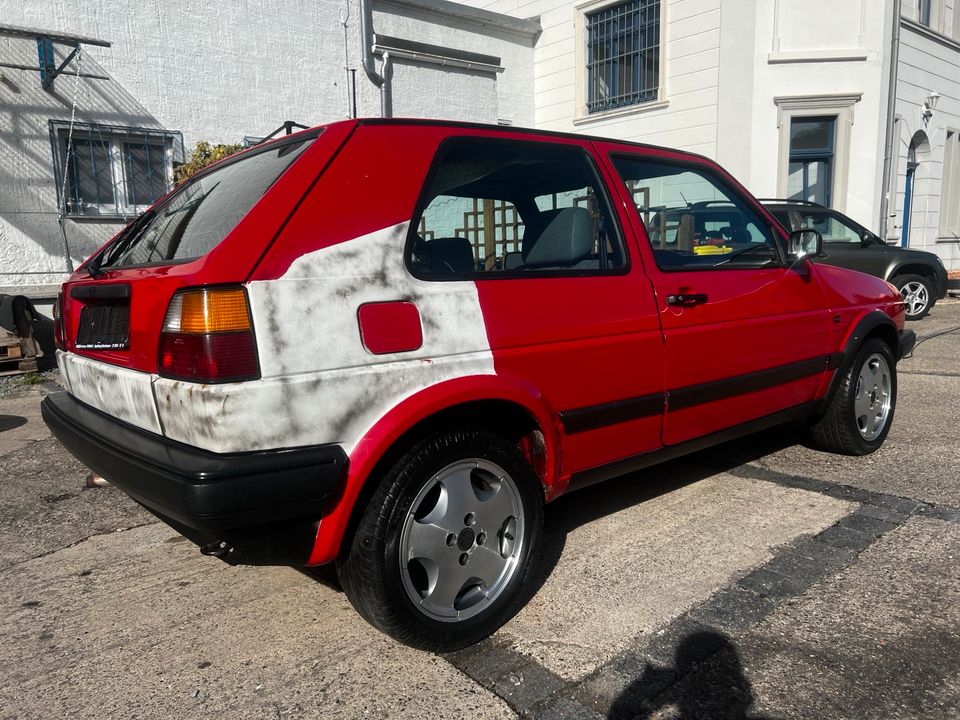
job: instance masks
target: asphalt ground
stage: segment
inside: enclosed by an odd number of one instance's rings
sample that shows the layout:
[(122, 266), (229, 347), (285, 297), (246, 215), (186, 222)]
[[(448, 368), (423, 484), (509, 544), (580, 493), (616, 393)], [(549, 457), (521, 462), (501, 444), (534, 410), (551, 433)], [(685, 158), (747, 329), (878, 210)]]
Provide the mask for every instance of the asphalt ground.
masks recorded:
[(402, 647), (372, 629), (351, 609), (331, 573), (278, 568), (231, 567), (206, 556), (112, 487), (84, 489), (85, 470), (52, 439), (39, 418), (39, 400), (56, 387), (54, 374), (37, 386), (7, 378), (0, 387), (0, 718), (202, 718), (516, 717), (569, 718), (959, 718), (960, 702), (960, 301), (942, 301), (928, 318), (909, 325), (921, 339), (913, 356), (899, 365), (899, 402), (891, 434), (882, 450), (866, 458), (837, 457), (805, 448), (799, 428), (784, 426), (562, 498), (547, 508), (544, 548), (531, 598), (522, 611), (492, 638), (462, 652), (439, 657)]

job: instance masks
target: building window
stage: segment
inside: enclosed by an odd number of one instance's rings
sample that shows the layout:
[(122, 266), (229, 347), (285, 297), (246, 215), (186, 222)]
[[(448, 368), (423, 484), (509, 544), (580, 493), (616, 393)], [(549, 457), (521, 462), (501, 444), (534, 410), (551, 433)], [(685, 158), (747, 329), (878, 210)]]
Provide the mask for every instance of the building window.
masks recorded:
[(940, 237), (960, 238), (960, 133), (954, 130), (948, 130), (946, 135), (940, 205)]
[(182, 157), (182, 140), (180, 134), (163, 130), (74, 123), (71, 133), (70, 124), (52, 121), (50, 125), (51, 141), (53, 145), (58, 207), (69, 217), (129, 217), (137, 215), (171, 189), (175, 151)]
[(916, 0), (917, 4), (917, 21), (921, 24), (930, 27), (931, 25), (931, 20), (932, 0)]
[(587, 72), (587, 111), (593, 113), (658, 100), (660, 71), (661, 0), (632, 0), (586, 14)]
[(814, 117), (792, 118), (790, 128), (790, 149), (787, 188), (788, 199), (795, 200), (813, 201), (829, 207), (832, 202), (836, 117)]

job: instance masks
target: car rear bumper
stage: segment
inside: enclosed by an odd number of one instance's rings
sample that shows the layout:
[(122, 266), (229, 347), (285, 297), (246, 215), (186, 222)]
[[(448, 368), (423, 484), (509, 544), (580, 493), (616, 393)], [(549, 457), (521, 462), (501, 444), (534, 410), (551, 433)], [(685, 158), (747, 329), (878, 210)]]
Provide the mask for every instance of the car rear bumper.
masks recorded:
[(327, 502), (341, 490), (348, 458), (339, 445), (241, 453), (218, 454), (185, 445), (121, 422), (76, 400), (66, 392), (48, 395), (41, 404), (43, 419), (60, 442), (81, 461), (187, 537), (231, 563), (296, 564), (309, 556), (319, 519)]

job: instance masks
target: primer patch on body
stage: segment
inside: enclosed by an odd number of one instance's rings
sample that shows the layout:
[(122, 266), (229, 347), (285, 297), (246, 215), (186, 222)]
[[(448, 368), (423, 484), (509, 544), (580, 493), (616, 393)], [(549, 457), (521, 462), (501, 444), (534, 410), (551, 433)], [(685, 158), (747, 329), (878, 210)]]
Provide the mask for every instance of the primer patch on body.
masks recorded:
[(68, 392), (82, 402), (137, 427), (159, 434), (161, 430), (153, 395), (151, 383), (156, 376), (79, 356), (75, 354), (57, 350), (57, 360)]
[[(402, 223), (298, 258), (281, 279), (251, 282), (247, 285), (257, 342), (262, 379), (254, 382), (205, 385), (157, 378), (154, 385), (159, 413), (168, 437), (216, 452), (255, 450), (339, 442), (348, 453), (377, 420), (404, 399), (436, 383), (472, 375), (489, 375), (495, 372), (476, 286), (473, 282), (424, 282), (410, 276), (403, 264), (403, 248), (409, 223)], [(358, 308), (366, 302), (408, 300), (417, 306), (423, 326), (423, 345), (414, 351), (374, 357), (362, 345), (357, 317)]]

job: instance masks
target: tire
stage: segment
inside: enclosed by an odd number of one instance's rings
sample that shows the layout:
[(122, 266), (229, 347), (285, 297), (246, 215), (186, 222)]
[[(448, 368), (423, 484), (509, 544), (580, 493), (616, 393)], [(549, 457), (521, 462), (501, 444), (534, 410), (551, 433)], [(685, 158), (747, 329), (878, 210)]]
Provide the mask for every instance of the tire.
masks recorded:
[(908, 274), (894, 277), (892, 282), (904, 298), (905, 308), (905, 319), (910, 320), (918, 320), (926, 316), (932, 308), (935, 302), (929, 278), (920, 275)]
[(337, 568), (344, 591), (352, 605), (369, 623), (403, 643), (426, 651), (445, 652), (459, 649), (487, 637), (513, 616), (519, 608), (542, 531), (542, 496), (539, 483), (518, 448), (494, 433), (476, 428), (440, 432), (419, 442), (390, 469), (377, 487)]
[(889, 345), (878, 338), (870, 338), (863, 343), (849, 365), (839, 370), (843, 375), (825, 414), (813, 424), (810, 431), (813, 442), (818, 448), (840, 454), (859, 456), (874, 452), (882, 446), (891, 426), (896, 406), (897, 388), (896, 366)]

